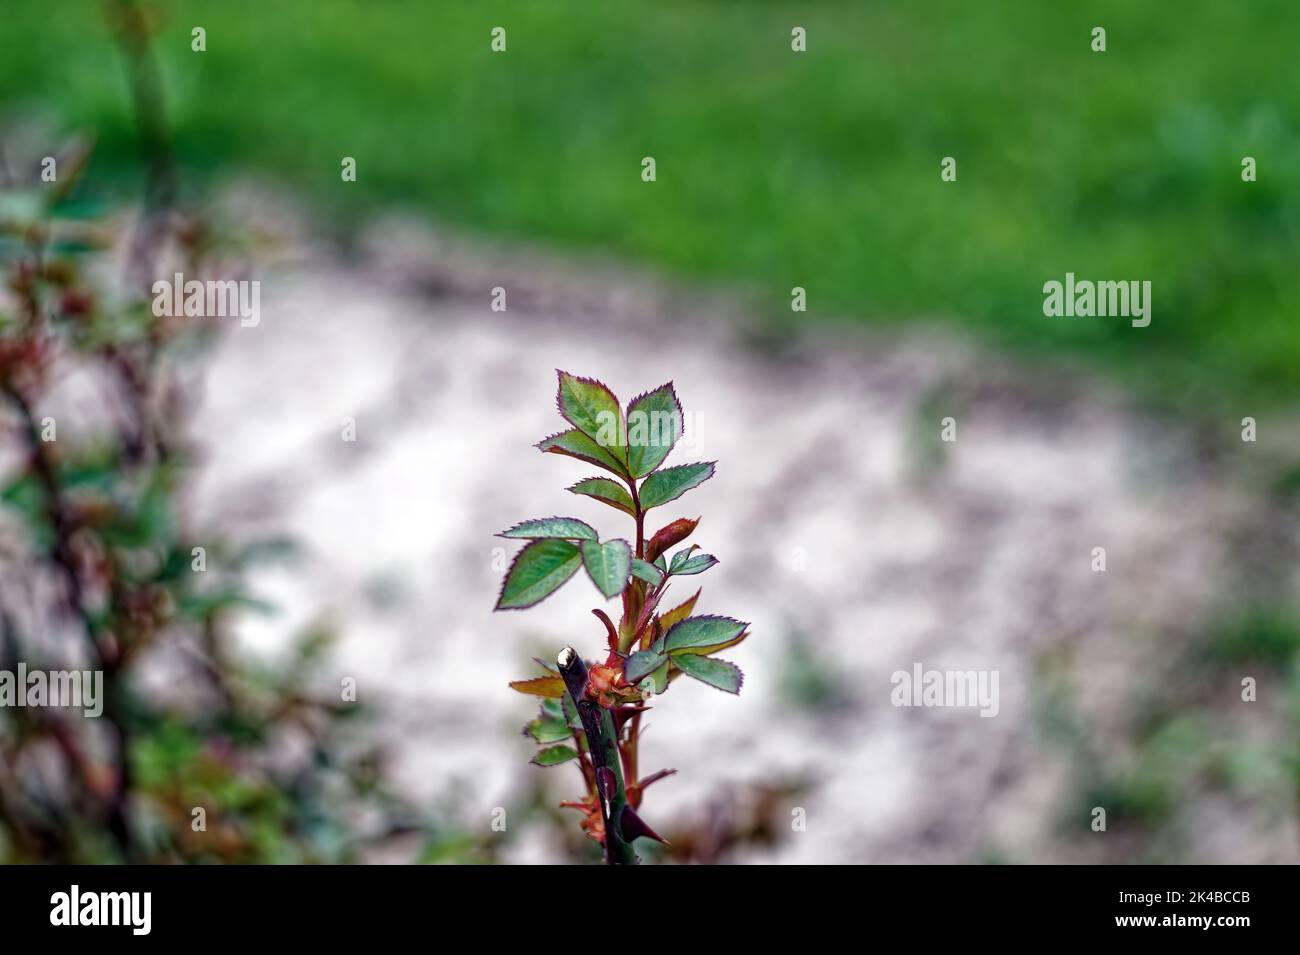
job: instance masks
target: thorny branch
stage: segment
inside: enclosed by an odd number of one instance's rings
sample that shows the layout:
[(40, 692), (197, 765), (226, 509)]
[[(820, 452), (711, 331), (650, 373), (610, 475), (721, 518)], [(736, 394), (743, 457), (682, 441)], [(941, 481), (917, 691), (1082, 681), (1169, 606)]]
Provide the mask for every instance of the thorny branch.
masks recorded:
[[(632, 517), (635, 525), (635, 547), (620, 537), (602, 542), (595, 528), (580, 519), (560, 516), (521, 521), (498, 536), (528, 540), (508, 570), (496, 603), (497, 610), (524, 609), (541, 601), (572, 577), (580, 564), (604, 598), (621, 597), (622, 615), (617, 626), (600, 607), (592, 610), (604, 627), (608, 653), (603, 663), (586, 664), (570, 646), (559, 655), (559, 673), (510, 683), (515, 690), (545, 698), (539, 717), (524, 729), (542, 748), (533, 762), (550, 767), (576, 758), (589, 794), (585, 800), (560, 803), (583, 812), (582, 828), (605, 847), (607, 863), (636, 861), (630, 845), (642, 835), (664, 843), (637, 815), (645, 788), (676, 770), (639, 775), (638, 744), (646, 701), (663, 693), (682, 674), (722, 691), (738, 694), (744, 676), (735, 665), (711, 655), (739, 643), (748, 635), (746, 622), (715, 614), (691, 616), (699, 593), (661, 615), (658, 610), (671, 576), (700, 574), (718, 562), (692, 544), (667, 558), (666, 551), (692, 535), (700, 519), (679, 518), (646, 535), (647, 511), (670, 501), (714, 475), (715, 461), (659, 468), (681, 434), (682, 410), (671, 381), (632, 400), (625, 415), (617, 397), (604, 383), (558, 370), (557, 409), (572, 428), (540, 441), (537, 448), (598, 465), (623, 483), (600, 477), (582, 480), (568, 490), (596, 499)], [(577, 707), (583, 733), (572, 732), (577, 749), (555, 744), (573, 731), (573, 712), (554, 703), (557, 696)], [(647, 436), (647, 420), (656, 430)]]
[(613, 718), (609, 711), (590, 699), (587, 694), (587, 666), (572, 647), (566, 647), (558, 655), (557, 664), (569, 695), (577, 709), (584, 729), (593, 770), (593, 776), (604, 825), (606, 863), (611, 864), (635, 864), (637, 859), (630, 843), (624, 839), (622, 824), (627, 802)]

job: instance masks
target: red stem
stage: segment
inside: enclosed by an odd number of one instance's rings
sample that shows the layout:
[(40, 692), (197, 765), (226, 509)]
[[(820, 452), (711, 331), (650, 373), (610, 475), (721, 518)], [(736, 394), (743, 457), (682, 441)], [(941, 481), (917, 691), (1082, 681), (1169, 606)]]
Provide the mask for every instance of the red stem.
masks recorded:
[(628, 482), (634, 506), (636, 530), (636, 547), (635, 556), (644, 560), (644, 513), (641, 509), (635, 479), (629, 478)]
[[(630, 783), (636, 783), (638, 768), (638, 739), (641, 714), (637, 713), (631, 718), (626, 742), (620, 745), (620, 755), (624, 764), (625, 775)], [(638, 559), (645, 559), (644, 522), (645, 514), (641, 507), (635, 479), (629, 477), (628, 484), (634, 507), (634, 516), (636, 528), (636, 547), (635, 554)], [(636, 623), (636, 632), (629, 650), (637, 646), (642, 622), (639, 619)], [(646, 597), (642, 607), (643, 614), (646, 607), (650, 606), (650, 600)], [(628, 586), (642, 586), (634, 577)], [(637, 791), (639, 803), (639, 789)]]

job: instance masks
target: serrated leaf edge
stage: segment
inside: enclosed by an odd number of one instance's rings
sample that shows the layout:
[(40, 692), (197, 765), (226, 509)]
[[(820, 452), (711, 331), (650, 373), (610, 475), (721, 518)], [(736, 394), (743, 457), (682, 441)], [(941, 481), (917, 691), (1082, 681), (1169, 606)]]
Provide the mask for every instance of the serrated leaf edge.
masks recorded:
[[(723, 660), (712, 657), (703, 657), (721, 664), (735, 671), (738, 677), (736, 688), (734, 692), (710, 683), (691, 673), (677, 665), (677, 670), (692, 679), (716, 690), (738, 696), (744, 684), (744, 674), (740, 667), (729, 661)], [(688, 656), (701, 656), (697, 654), (688, 654)], [(671, 655), (669, 659), (675, 659)]]
[[(625, 577), (618, 591), (607, 594), (596, 580), (587, 561), (585, 548), (579, 545), (579, 549), (582, 559), (582, 565), (589, 578), (598, 591), (607, 599), (611, 599), (619, 594), (626, 587), (627, 581)], [(634, 551), (629, 542), (621, 538), (613, 538), (607, 541), (601, 542), (586, 541), (596, 545), (603, 553), (606, 546), (615, 543), (622, 543), (629, 556), (628, 563), (630, 575)]]
[(724, 620), (740, 626), (740, 633), (744, 633), (749, 627), (750, 623), (719, 614), (704, 614), (700, 615), (689, 616), (676, 623), (663, 634), (664, 647), (668, 646), (672, 633), (679, 627), (692, 620)]
[(701, 465), (709, 466), (709, 471), (695, 483), (686, 488), (679, 494), (665, 500), (648, 505), (642, 502), (643, 509), (648, 510), (675, 501), (688, 491), (700, 485), (715, 476), (717, 461), (700, 461), (671, 466), (667, 468), (657, 469), (646, 476), (645, 481), (655, 475), (663, 475), (675, 470), (695, 467)]
[(635, 515), (633, 510), (607, 497), (603, 497), (586, 491), (578, 490), (578, 486), (592, 481), (608, 481), (618, 487), (631, 501), (631, 497), (626, 488), (609, 478), (602, 476), (594, 476), (579, 480), (566, 489), (571, 493), (596, 500), (630, 515)]
[[(606, 447), (600, 444), (596, 436), (589, 434), (567, 416), (563, 406), (562, 393), (564, 377), (583, 384), (593, 385), (605, 391), (610, 397), (621, 418), (620, 425), (626, 431), (626, 424), (621, 404), (618, 397), (608, 385), (596, 378), (576, 375), (556, 368), (557, 378), (556, 407), (561, 417), (579, 431), (595, 442), (604, 450), (609, 451)], [(625, 469), (628, 467), (625, 454), (621, 462)], [(615, 460), (619, 460), (618, 456), (609, 452)]]
[[(586, 522), (574, 517), (554, 515), (549, 517), (523, 520), (518, 522), (505, 530), (494, 535), (505, 539), (516, 540), (563, 540), (567, 541), (584, 540), (595, 540), (599, 537), (597, 530)], [(570, 521), (582, 525), (592, 532), (594, 536), (590, 538), (548, 536), (546, 537), (529, 538), (514, 536), (509, 536), (510, 532), (529, 524), (555, 520)]]
[[(530, 548), (547, 540), (557, 540), (552, 537), (529, 541), (515, 556), (505, 574), (499, 592), (494, 611), (504, 611), (528, 609), (538, 604), (556, 592), (563, 584), (568, 582), (577, 571), (578, 567), (574, 567), (573, 571), (550, 591), (531, 603), (502, 607), (501, 603), (506, 585), (515, 566), (524, 553)], [(573, 545), (578, 552), (581, 564), (581, 550), (577, 545)]]
[[(686, 433), (685, 418), (680, 399), (675, 390), (674, 381), (670, 380), (664, 384), (647, 390), (629, 400), (623, 410), (624, 420), (630, 434), (631, 427), (628, 423), (634, 405), (638, 402), (657, 392), (667, 388), (672, 396), (673, 402), (677, 412), (678, 421), (680, 428), (673, 446), (677, 444)], [(628, 469), (631, 474), (631, 441), (628, 437)], [(644, 475), (640, 475), (637, 479), (643, 478), (656, 471), (662, 465), (662, 461)], [(663, 460), (667, 459), (673, 448), (669, 449)]]

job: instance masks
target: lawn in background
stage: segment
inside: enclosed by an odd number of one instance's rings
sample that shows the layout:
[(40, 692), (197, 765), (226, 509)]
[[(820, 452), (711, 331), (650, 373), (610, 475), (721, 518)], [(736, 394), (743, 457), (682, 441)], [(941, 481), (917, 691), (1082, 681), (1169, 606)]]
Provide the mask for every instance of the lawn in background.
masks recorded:
[[(706, 0), (490, 2), (410, 0), (164, 0), (159, 43), (178, 155), (194, 183), (244, 167), (275, 175), (346, 220), (379, 207), (405, 203), (458, 227), (627, 258), (680, 275), (759, 288), (783, 322), (816, 320), (787, 311), (791, 286), (806, 286), (811, 312), (874, 322), (936, 317), (963, 325), (1015, 350), (1083, 357), (1176, 404), (1265, 402), (1300, 398), (1300, 80), (1294, 38), (1300, 35), (1300, 5), (1293, 0), (1063, 3), (1029, 0), (1003, 2)], [(6, 0), (0, 22), (0, 122), (32, 111), (99, 134), (98, 180), (126, 189), (138, 179), (120, 66), (94, 0)], [(1137, 330), (1121, 319), (1046, 318), (1042, 284), (1069, 271), (1090, 279), (1148, 279), (1154, 284), (1152, 325)], [(340, 182), (342, 156), (357, 157), (358, 182)], [(1241, 157), (1257, 158), (1258, 182), (1241, 182)], [(958, 159), (958, 182), (939, 180), (944, 155)], [(490, 52), (490, 30), (506, 27), (508, 52)], [(791, 52), (790, 30), (806, 27), (808, 52)], [(640, 181), (641, 158), (656, 158), (658, 182)], [(190, 52), (190, 30), (207, 31), (207, 53)], [(1107, 29), (1107, 52), (1090, 50), (1093, 26)]]

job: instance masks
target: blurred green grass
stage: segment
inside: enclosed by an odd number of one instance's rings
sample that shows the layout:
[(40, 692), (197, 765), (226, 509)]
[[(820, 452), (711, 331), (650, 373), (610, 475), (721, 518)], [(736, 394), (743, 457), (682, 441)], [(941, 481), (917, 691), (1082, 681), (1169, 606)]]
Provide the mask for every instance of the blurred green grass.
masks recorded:
[[(160, 49), (179, 158), (195, 182), (248, 167), (277, 176), (347, 221), (378, 206), (405, 203), (467, 230), (518, 236), (650, 264), (677, 274), (760, 289), (781, 322), (811, 320), (787, 311), (791, 286), (805, 286), (812, 312), (880, 323), (930, 316), (957, 323), (1012, 350), (1098, 364), (1150, 395), (1184, 407), (1224, 406), (1242, 412), (1300, 397), (1300, 81), (1292, 39), (1300, 33), (1300, 5), (1282, 0), (1064, 4), (1025, 0), (1002, 3), (727, 0), (491, 2), (180, 0), (164, 4)], [(94, 0), (7, 0), (0, 32), (0, 108), (7, 118), (31, 108), (100, 135), (97, 171), (125, 189), (138, 178), (121, 70)], [(1042, 284), (1069, 271), (1091, 279), (1150, 279), (1154, 285), (1152, 325), (1135, 330), (1123, 319), (1049, 318), (1042, 315)], [(491, 53), (488, 32), (498, 24), (508, 30), (508, 53)], [(1259, 182), (1242, 183), (1239, 162), (1248, 154), (1259, 161)], [(1092, 53), (1089, 32), (1098, 24), (1108, 30), (1108, 52)], [(358, 158), (358, 183), (340, 182), (342, 156)], [(808, 53), (789, 51), (793, 25), (808, 29)], [(957, 157), (958, 182), (940, 182), (940, 159)], [(658, 182), (640, 182), (640, 159), (657, 158)], [(191, 27), (206, 28), (208, 52), (190, 52)]]

